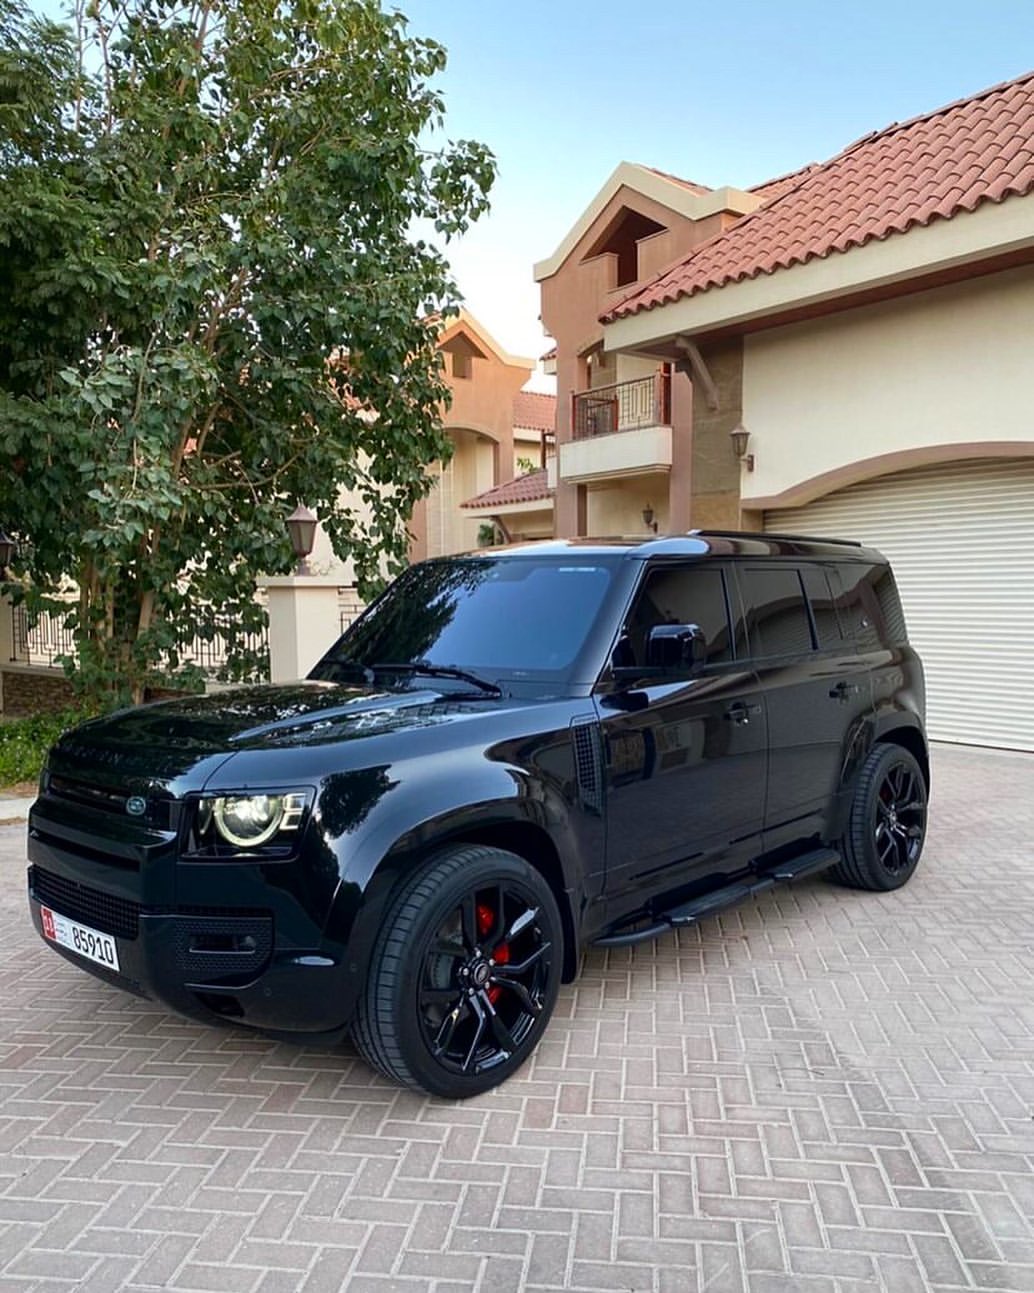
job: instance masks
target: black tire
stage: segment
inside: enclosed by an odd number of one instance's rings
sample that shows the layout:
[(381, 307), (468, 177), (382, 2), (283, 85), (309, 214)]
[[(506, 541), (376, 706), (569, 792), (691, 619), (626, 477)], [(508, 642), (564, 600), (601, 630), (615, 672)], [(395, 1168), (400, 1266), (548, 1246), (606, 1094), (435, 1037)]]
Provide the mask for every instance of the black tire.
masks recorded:
[(542, 1036), (554, 1008), (563, 966), (562, 924), (556, 902), (547, 881), (522, 858), (499, 849), (465, 845), (433, 857), (406, 879), (391, 903), (376, 942), (365, 987), (351, 1031), (361, 1053), (380, 1073), (406, 1086), (449, 1098), (472, 1097), (503, 1082), (524, 1063)]
[(921, 768), (912, 754), (902, 746), (878, 743), (870, 752), (862, 768), (852, 803), (847, 829), (840, 845), (843, 861), (829, 871), (831, 878), (845, 885), (871, 891), (889, 891), (900, 887), (908, 881), (918, 865), (925, 838), (927, 819), (927, 787)]

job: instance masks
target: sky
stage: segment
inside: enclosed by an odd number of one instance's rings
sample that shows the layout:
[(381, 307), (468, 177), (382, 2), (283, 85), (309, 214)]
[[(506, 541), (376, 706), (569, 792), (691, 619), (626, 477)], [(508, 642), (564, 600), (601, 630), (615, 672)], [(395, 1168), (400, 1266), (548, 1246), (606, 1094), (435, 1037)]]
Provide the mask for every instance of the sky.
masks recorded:
[(469, 309), (510, 353), (538, 356), (548, 345), (538, 321), (538, 289), (532, 278), (532, 264), (549, 257), (620, 161), (640, 162), (710, 186), (748, 187), (811, 162), (825, 160), (861, 136), (1024, 73), (1034, 67), (1034, 0), (869, 0), (863, 5), (826, 0), (736, 0), (647, 4), (624, 0), (384, 0), (408, 16), (412, 33), (433, 37), (449, 50), (449, 66), (438, 82), (445, 97), (448, 137), (480, 139), (495, 152), (499, 168), (490, 214), (447, 251)]
[[(515, 355), (538, 356), (549, 346), (538, 320), (538, 288), (532, 277), (532, 264), (550, 256), (620, 161), (640, 162), (707, 185), (745, 188), (835, 153), (862, 136), (1024, 73), (1034, 67), (1034, 0), (809, 0), (678, 0), (668, 4), (626, 0), (382, 0), (383, 7), (406, 13), (412, 33), (434, 38), (449, 50), (449, 65), (437, 82), (446, 100), (446, 137), (479, 139), (494, 151), (499, 169), (490, 211), (468, 234), (445, 249), (468, 307), (503, 347)], [(64, 0), (30, 0), (34, 7), (57, 16), (65, 7)]]

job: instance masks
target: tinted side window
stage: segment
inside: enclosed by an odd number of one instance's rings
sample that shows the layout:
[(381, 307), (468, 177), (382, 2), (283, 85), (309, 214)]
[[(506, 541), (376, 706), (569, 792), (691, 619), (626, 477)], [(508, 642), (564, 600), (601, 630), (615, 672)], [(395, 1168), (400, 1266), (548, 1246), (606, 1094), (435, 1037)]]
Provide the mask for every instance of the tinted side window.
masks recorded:
[(741, 567), (741, 580), (746, 607), (752, 656), (765, 657), (800, 654), (814, 649), (810, 619), (799, 572), (795, 568), (775, 566)]
[(842, 636), (833, 593), (826, 568), (819, 566), (806, 566), (801, 568), (801, 575), (810, 607), (820, 649), (832, 650), (842, 645)]
[(905, 644), (908, 639), (906, 623), (899, 595), (893, 574), (889, 567), (877, 567), (874, 572), (876, 577), (874, 587), (875, 596), (881, 612), (888, 641), (894, 644)]
[(872, 567), (860, 562), (852, 563), (839, 563), (832, 573), (838, 611), (845, 637), (865, 650), (880, 646), (878, 623), (880, 612), (872, 587), (873, 572), (883, 569)]
[(722, 571), (719, 567), (698, 565), (691, 567), (658, 568), (648, 572), (626, 621), (625, 632), (615, 652), (614, 664), (640, 666), (646, 662), (646, 644), (650, 628), (665, 624), (698, 624), (705, 637), (708, 665), (732, 659), (727, 601)]

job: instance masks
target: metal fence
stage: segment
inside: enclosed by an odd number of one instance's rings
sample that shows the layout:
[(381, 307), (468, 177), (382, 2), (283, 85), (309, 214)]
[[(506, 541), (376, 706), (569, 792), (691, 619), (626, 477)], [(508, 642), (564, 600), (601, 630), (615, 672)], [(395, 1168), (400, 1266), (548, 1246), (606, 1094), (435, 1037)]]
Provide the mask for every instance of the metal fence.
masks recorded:
[[(25, 605), (12, 606), (12, 638), (9, 649), (11, 662), (56, 668), (61, 656), (76, 656), (76, 644), (73, 632), (65, 626), (63, 614), (43, 610), (37, 617), (30, 617)], [(206, 677), (215, 678), (228, 664), (228, 635), (218, 631), (210, 638), (197, 635), (177, 652), (181, 663), (196, 665)], [(341, 586), (338, 591), (339, 620), (342, 633), (361, 613), (366, 607), (353, 586)], [(255, 632), (235, 636), (249, 653), (262, 654), (268, 661), (269, 643), (268, 626)]]
[(357, 590), (352, 586), (338, 588), (338, 599), (340, 631), (344, 632), (365, 609), (365, 603), (359, 598)]
[(631, 381), (596, 388), (573, 395), (573, 434), (575, 439), (579, 439), (649, 426), (670, 425), (670, 376), (665, 369), (654, 375)]
[[(75, 657), (77, 650), (74, 634), (66, 626), (62, 614), (46, 611), (31, 619), (25, 605), (12, 606), (12, 625), (11, 662), (51, 667), (57, 665), (61, 656)], [(213, 677), (226, 666), (229, 657), (227, 635), (217, 630), (211, 638), (195, 635), (191, 642), (183, 646), (178, 653), (181, 663), (196, 665), (206, 676)], [(247, 651), (265, 655), (268, 660), (269, 647), (268, 628), (237, 636)]]
[(11, 661), (48, 666), (54, 665), (58, 657), (64, 655), (74, 656), (76, 652), (74, 637), (71, 631), (65, 627), (62, 616), (43, 611), (32, 625), (24, 604), (12, 607), (12, 628)]

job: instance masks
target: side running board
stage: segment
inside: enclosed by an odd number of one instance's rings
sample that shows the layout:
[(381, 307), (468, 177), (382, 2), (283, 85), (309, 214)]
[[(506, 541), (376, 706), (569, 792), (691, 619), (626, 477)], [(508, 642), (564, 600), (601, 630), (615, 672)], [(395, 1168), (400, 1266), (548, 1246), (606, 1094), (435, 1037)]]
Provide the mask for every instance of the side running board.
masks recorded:
[(786, 884), (819, 873), (840, 862), (840, 855), (835, 850), (822, 848), (803, 854), (777, 865), (762, 875), (731, 884), (706, 894), (658, 915), (653, 924), (622, 933), (609, 934), (594, 940), (594, 945), (601, 947), (624, 947), (655, 938), (675, 928), (686, 927), (736, 905), (747, 898), (756, 896), (780, 884)]

